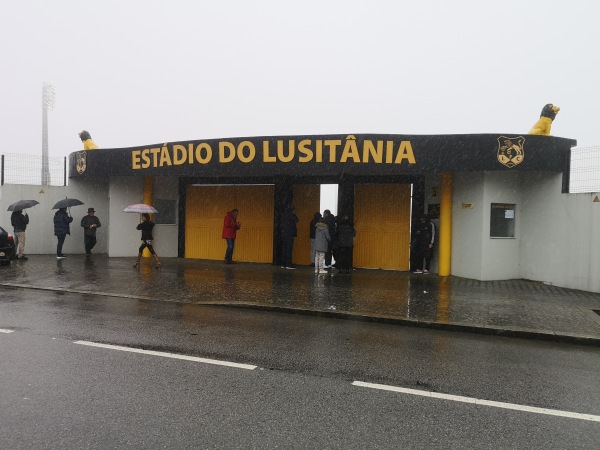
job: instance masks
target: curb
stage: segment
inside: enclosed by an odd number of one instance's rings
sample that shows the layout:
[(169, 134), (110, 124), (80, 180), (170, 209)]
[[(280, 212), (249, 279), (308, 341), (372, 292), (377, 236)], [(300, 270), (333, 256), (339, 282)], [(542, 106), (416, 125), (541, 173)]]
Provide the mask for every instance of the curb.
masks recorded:
[[(315, 310), (245, 303), (219, 303), (185, 302), (174, 300), (169, 302), (223, 308), (232, 308), (300, 315), (386, 324), (450, 331), (496, 336), (543, 340), (547, 341), (581, 345), (600, 346), (600, 338), (585, 336), (553, 333), (539, 330), (481, 325), (462, 323), (448, 323), (383, 316), (369, 315), (347, 312)], [(123, 294), (51, 287), (26, 285), (15, 283), (0, 283), (0, 286), (78, 294), (92, 295), (150, 301), (166, 301), (166, 300), (145, 296)]]
[(232, 304), (198, 303), (198, 305), (207, 306), (245, 309), (320, 317), (378, 323), (432, 329), (498, 336), (533, 339), (581, 345), (600, 346), (600, 338), (556, 333), (537, 330), (531, 330), (506, 327), (497, 327), (469, 324), (447, 323), (380, 316), (358, 314), (342, 312), (311, 310), (251, 304)]

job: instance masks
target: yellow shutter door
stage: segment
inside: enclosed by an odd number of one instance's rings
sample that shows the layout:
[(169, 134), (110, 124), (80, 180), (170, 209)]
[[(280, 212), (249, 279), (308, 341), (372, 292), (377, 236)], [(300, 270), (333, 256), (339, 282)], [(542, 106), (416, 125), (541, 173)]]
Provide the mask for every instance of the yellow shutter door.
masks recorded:
[(185, 258), (193, 258), (215, 260), (223, 260), (226, 248), (226, 244), (222, 237), (223, 220), (227, 212), (234, 208), (239, 209), (238, 221), (242, 224), (237, 233), (234, 255), (234, 260), (240, 261), (270, 263), (273, 257), (274, 186), (230, 185), (232, 186), (189, 186), (187, 190), (186, 215)]
[(297, 225), (298, 234), (294, 243), (292, 264), (306, 265), (310, 265), (310, 248), (309, 227), (315, 213), (319, 212), (320, 202), (320, 185), (293, 185), (293, 203), (295, 208), (295, 212), (298, 217), (299, 221)]
[(355, 228), (357, 233), (355, 241), (353, 263), (355, 267), (376, 268), (400, 270), (409, 270), (410, 222), (411, 186), (403, 184), (356, 184), (355, 189)]

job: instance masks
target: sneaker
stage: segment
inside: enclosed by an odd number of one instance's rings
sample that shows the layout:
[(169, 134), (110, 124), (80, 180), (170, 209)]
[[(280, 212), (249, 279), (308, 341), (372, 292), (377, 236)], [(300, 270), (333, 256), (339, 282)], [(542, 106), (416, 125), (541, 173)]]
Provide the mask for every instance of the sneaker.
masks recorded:
[(319, 270), (318, 273), (321, 274), (327, 274), (329, 273), (325, 270)]
[(281, 268), (284, 269), (287, 267), (282, 265)]
[(424, 274), (428, 274), (430, 272), (426, 269), (424, 269), (422, 273)]
[(26, 255), (21, 255), (23, 256), (18, 257), (18, 261), (19, 260), (25, 261), (28, 260), (28, 257), (24, 256)]
[(422, 270), (418, 269), (416, 270), (412, 273), (421, 274), (424, 272)]
[(56, 260), (61, 260), (66, 258), (66, 257), (65, 255), (61, 255), (56, 257), (58, 259)]
[(289, 267), (286, 267), (286, 269), (296, 269), (296, 267), (291, 266), (287, 266)]

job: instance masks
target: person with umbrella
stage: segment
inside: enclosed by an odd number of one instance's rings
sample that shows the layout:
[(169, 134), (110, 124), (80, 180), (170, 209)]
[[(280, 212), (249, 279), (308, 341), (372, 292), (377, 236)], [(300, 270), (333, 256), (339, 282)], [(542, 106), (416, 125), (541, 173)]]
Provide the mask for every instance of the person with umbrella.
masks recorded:
[(152, 233), (155, 223), (150, 219), (150, 215), (147, 213), (143, 213), (141, 216), (141, 222), (137, 225), (136, 229), (142, 231), (141, 239), (143, 244), (139, 248), (138, 254), (134, 267), (139, 267), (139, 266), (143, 251), (146, 247), (149, 250), (155, 261), (156, 268), (159, 268), (161, 265), (159, 258), (153, 248), (152, 243), (153, 238)]
[(67, 207), (59, 207), (54, 216), (54, 233), (57, 238), (57, 259), (61, 260), (66, 257), (62, 252), (63, 245), (67, 234), (70, 234), (70, 223), (74, 220), (67, 212)]
[(26, 228), (29, 223), (29, 218), (26, 212), (24, 214), (22, 210), (15, 210), (11, 216), (11, 224), (13, 227), (14, 233), (17, 239), (17, 259), (24, 261), (28, 260), (24, 253), (26, 239), (25, 234)]
[(100, 220), (95, 215), (95, 208), (88, 208), (88, 214), (81, 219), (81, 225), (84, 229), (84, 245), (87, 258), (91, 255), (91, 251), (97, 242), (96, 237), (96, 231), (101, 225)]
[(11, 221), (17, 242), (17, 258), (24, 261), (28, 259), (24, 254), (25, 242), (25, 232), (26, 228), (29, 223), (29, 218), (27, 213), (23, 214), (23, 210), (39, 204), (39, 202), (35, 200), (20, 200), (8, 206), (8, 211), (13, 211), (11, 217)]

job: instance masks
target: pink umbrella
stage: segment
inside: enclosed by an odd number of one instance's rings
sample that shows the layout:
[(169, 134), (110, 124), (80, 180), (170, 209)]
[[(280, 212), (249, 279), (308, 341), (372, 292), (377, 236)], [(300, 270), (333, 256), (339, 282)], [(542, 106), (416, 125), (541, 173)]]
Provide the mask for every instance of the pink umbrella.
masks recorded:
[(132, 213), (137, 213), (141, 214), (145, 213), (150, 214), (155, 214), (159, 212), (153, 207), (149, 205), (143, 204), (133, 204), (128, 206), (123, 210), (123, 212)]

